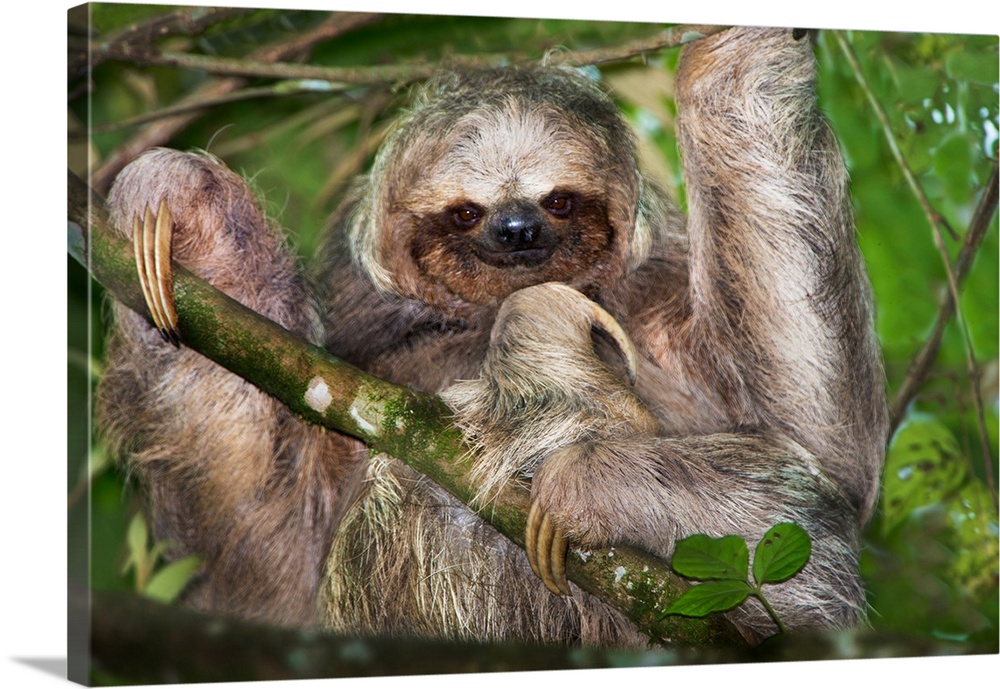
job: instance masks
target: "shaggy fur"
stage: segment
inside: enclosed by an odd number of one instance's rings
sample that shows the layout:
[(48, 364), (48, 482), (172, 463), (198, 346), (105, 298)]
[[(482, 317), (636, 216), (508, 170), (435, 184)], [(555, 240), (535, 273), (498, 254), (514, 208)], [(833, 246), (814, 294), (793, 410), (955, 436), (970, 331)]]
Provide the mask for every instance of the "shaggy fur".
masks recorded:
[[(211, 158), (168, 151), (151, 152), (123, 171), (110, 198), (116, 228), (128, 236), (134, 216), (166, 199), (176, 221), (173, 255), (233, 296), (376, 375), (426, 391), (443, 393), (476, 451), (484, 505), (506, 481), (530, 481), (535, 511), (575, 548), (629, 542), (668, 558), (676, 539), (694, 533), (743, 534), (752, 545), (776, 522), (797, 521), (813, 536), (813, 556), (802, 574), (774, 588), (769, 597), (790, 629), (852, 626), (864, 620), (865, 603), (857, 563), (860, 533), (874, 506), (887, 431), (883, 379), (863, 265), (854, 241), (845, 174), (835, 139), (815, 106), (812, 47), (786, 30), (736, 29), (685, 47), (677, 76), (678, 128), (690, 208), (687, 222), (639, 171), (635, 143), (623, 118), (599, 85), (572, 71), (554, 68), (512, 69), (445, 76), (426, 87), (332, 223), (314, 294), (305, 287), (278, 235), (266, 227), (241, 180)], [(101, 426), (129, 455), (148, 492), (157, 536), (207, 560), (187, 599), (196, 607), (288, 624), (314, 624), (317, 599), (320, 625), (345, 632), (639, 645), (644, 639), (621, 615), (571, 585), (569, 597), (553, 594), (532, 572), (525, 554), (442, 490), (392, 457), (369, 457), (353, 440), (309, 427), (252, 387), (194, 354), (165, 344), (142, 319), (118, 306), (106, 378), (101, 387)], [(751, 640), (774, 630), (762, 609), (751, 601), (729, 614)], [(594, 335), (594, 301), (611, 315), (595, 324), (612, 338)]]

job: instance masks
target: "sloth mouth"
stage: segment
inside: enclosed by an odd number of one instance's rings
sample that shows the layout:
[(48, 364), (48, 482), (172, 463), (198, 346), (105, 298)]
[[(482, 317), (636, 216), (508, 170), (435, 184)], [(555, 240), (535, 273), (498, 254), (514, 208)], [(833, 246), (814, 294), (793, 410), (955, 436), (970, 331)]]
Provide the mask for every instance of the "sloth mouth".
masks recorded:
[(555, 251), (556, 246), (553, 242), (552, 246), (538, 246), (520, 249), (494, 250), (486, 249), (477, 245), (474, 250), (478, 258), (483, 262), (491, 266), (499, 268), (506, 268), (519, 267), (530, 268), (538, 266), (548, 261)]

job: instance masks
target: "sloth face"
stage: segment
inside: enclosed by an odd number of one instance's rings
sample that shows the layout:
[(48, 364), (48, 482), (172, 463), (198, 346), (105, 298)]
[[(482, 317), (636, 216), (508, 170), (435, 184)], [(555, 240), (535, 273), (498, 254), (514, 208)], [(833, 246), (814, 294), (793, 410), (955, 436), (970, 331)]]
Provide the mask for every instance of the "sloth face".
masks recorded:
[[(453, 95), (447, 103), (427, 106), (399, 135), (384, 158), (385, 174), (380, 180), (381, 226), (369, 225), (368, 232), (376, 232), (374, 265), (388, 280), (392, 290), (426, 302), (496, 305), (515, 290), (545, 282), (565, 282), (583, 290), (620, 277), (625, 268), (636, 218), (639, 184), (631, 138), (627, 134), (614, 141), (614, 127), (625, 127), (613, 104), (588, 86), (583, 98), (576, 80), (564, 78), (558, 83), (565, 93), (516, 91), (503, 97), (481, 98), (481, 92)], [(595, 119), (594, 109), (609, 121)]]
[(594, 153), (600, 146), (586, 130), (573, 129), (562, 114), (535, 109), (523, 109), (515, 102), (502, 112), (472, 112), (456, 124), (452, 146), (432, 167), (423, 181), (415, 186), (408, 209), (415, 221), (409, 239), (409, 256), (426, 280), (440, 285), (461, 298), (476, 303), (496, 303), (517, 289), (547, 281), (584, 282), (607, 266), (614, 251), (616, 231), (608, 217), (608, 192), (598, 170)]

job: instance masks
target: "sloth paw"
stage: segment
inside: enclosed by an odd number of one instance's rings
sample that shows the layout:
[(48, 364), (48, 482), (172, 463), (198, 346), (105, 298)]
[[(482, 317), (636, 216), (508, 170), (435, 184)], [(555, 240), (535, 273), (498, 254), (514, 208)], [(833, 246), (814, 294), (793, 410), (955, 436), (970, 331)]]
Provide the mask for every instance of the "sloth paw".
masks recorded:
[(147, 206), (143, 215), (134, 217), (132, 227), (133, 249), (139, 280), (148, 309), (157, 330), (165, 340), (177, 346), (180, 335), (173, 291), (172, 254), (173, 219), (166, 201), (162, 200), (156, 213)]
[(537, 501), (533, 501), (529, 510), (525, 539), (525, 547), (532, 570), (553, 594), (570, 596), (571, 592), (566, 577), (566, 561), (568, 549), (568, 541), (563, 531), (554, 525), (549, 514), (541, 509)]

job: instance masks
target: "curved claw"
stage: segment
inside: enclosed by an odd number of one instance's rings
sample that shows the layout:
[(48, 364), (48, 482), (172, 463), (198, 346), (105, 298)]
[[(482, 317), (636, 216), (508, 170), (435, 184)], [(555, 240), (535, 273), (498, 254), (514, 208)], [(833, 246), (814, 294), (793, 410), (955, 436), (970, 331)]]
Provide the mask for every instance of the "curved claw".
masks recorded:
[(620, 323), (602, 307), (592, 301), (590, 305), (593, 322), (605, 332), (615, 342), (624, 361), (630, 384), (634, 386), (637, 378), (638, 360), (634, 344)]
[(179, 345), (178, 317), (174, 299), (171, 257), (172, 249), (173, 219), (166, 201), (162, 199), (156, 214), (147, 206), (143, 218), (136, 216), (133, 220), (133, 248), (139, 281), (149, 312), (158, 331), (165, 340), (175, 345)]
[(568, 542), (562, 530), (554, 527), (549, 514), (542, 511), (534, 501), (529, 510), (526, 532), (526, 550), (532, 570), (553, 594), (572, 596), (566, 577), (566, 560), (568, 549)]

